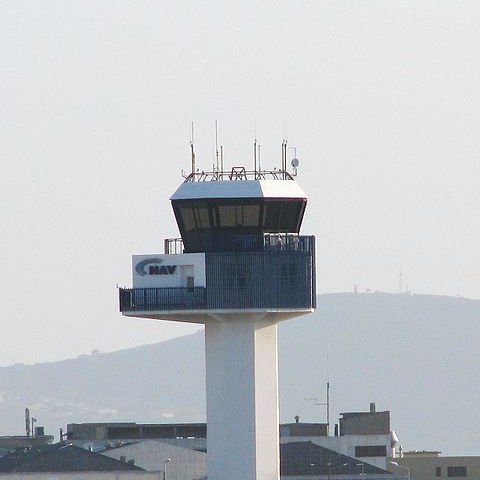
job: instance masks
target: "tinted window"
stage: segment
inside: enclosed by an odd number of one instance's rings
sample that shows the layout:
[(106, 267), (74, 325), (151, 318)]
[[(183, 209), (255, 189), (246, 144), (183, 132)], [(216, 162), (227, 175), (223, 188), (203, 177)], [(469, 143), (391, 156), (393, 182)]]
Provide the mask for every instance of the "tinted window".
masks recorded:
[(242, 206), (242, 224), (246, 226), (260, 226), (260, 205), (246, 205)]
[(281, 204), (279, 219), (279, 232), (296, 232), (298, 227), (300, 212), (301, 202), (287, 202), (281, 202)]
[(188, 232), (196, 229), (196, 225), (193, 213), (193, 208), (187, 207), (180, 207), (178, 211), (182, 221), (184, 229)]
[(269, 231), (276, 232), (278, 228), (279, 221), (280, 207), (280, 202), (266, 202), (264, 206), (264, 213), (263, 226), (265, 231)]
[(447, 476), (450, 477), (466, 477), (467, 475), (467, 468), (464, 466), (452, 466), (447, 468)]
[(386, 451), (386, 446), (380, 445), (376, 446), (359, 446), (355, 447), (355, 457), (386, 457), (387, 452)]
[(210, 228), (209, 214), (207, 206), (200, 206), (195, 208), (194, 209), (194, 213), (197, 226), (199, 230), (209, 229)]
[[(181, 200), (172, 202), (180, 231), (186, 251), (212, 251), (218, 248), (226, 242), (233, 241), (234, 237), (246, 235), (262, 235), (266, 233), (298, 233), (306, 203), (304, 199), (279, 199), (272, 200), (260, 198), (254, 199), (219, 199)], [(237, 248), (233, 243), (228, 248)]]

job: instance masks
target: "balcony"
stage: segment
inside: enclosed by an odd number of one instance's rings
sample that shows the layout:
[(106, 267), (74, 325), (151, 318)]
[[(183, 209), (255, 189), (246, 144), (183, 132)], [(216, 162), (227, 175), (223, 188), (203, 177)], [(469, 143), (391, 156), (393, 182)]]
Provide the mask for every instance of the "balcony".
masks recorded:
[(158, 312), (244, 310), (309, 310), (316, 307), (315, 269), (315, 248), (314, 237), (302, 237), (295, 235), (269, 235), (260, 237), (262, 242), (258, 243), (259, 237), (255, 236), (256, 243), (251, 243), (250, 239), (242, 238), (244, 249), (232, 251), (205, 253), (205, 286), (120, 289), (120, 310), (127, 315), (137, 312)]

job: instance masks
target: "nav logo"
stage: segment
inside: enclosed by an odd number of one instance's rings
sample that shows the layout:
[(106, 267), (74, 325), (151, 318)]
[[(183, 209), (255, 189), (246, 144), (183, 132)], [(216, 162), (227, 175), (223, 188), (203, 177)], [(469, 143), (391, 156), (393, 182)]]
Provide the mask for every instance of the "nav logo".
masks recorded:
[(166, 275), (175, 274), (177, 267), (176, 265), (161, 265), (163, 260), (159, 258), (150, 258), (143, 260), (136, 264), (135, 269), (136, 273), (142, 276), (149, 275)]
[(176, 270), (177, 266), (175, 265), (150, 265), (149, 268), (149, 272), (147, 272), (151, 275), (174, 274)]

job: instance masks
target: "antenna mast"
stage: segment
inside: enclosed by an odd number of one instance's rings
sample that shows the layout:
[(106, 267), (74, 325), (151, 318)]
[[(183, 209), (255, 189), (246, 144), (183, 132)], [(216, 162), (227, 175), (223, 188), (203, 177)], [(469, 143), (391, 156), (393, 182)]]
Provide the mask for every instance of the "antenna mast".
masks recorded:
[(260, 174), (261, 171), (261, 146), (259, 143), (258, 148), (258, 170)]
[(254, 143), (254, 178), (257, 179), (257, 140), (255, 136)]
[(223, 149), (223, 145), (221, 145), (220, 148), (220, 156), (221, 174), (221, 178), (223, 181), (224, 165), (224, 160)]
[(281, 153), (281, 164), (280, 171), (284, 170), (283, 169), (284, 157), (284, 145), (285, 141), (283, 138), (282, 142)]
[(330, 344), (327, 344), (327, 373), (326, 394), (326, 403), (327, 425), (327, 436), (330, 436), (330, 397), (329, 393), (330, 389), (330, 384), (329, 361), (329, 354)]
[(322, 406), (326, 406), (326, 418), (327, 432), (327, 436), (330, 436), (330, 392), (329, 369), (329, 349), (330, 345), (328, 343), (327, 348), (327, 371), (326, 394), (326, 403), (318, 402), (318, 399), (316, 397), (312, 398), (305, 398), (305, 400), (312, 400), (315, 405)]
[(218, 139), (218, 122), (219, 121), (215, 120), (215, 139), (216, 157), (216, 167), (217, 173), (219, 170), (219, 158)]
[(30, 423), (30, 412), (28, 408), (26, 408), (25, 411), (25, 424), (26, 436), (29, 437), (30, 437), (31, 432)]
[(326, 388), (326, 400), (327, 420), (327, 436), (330, 436), (330, 399), (329, 397), (330, 383), (331, 382), (327, 381)]
[(286, 179), (286, 172), (287, 166), (286, 168), (287, 158), (287, 141), (285, 138), (282, 142), (282, 159), (281, 172), (283, 179)]
[(196, 165), (194, 147), (194, 124), (192, 121), (191, 128), (191, 139), (190, 143), (191, 149), (191, 165), (192, 181), (195, 181), (195, 177)]

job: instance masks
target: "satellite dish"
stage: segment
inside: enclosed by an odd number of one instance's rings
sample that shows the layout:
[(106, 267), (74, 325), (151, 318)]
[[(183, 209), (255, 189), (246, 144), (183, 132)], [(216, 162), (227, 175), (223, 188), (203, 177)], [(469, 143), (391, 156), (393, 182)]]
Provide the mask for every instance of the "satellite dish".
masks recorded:
[(293, 168), (297, 168), (299, 165), (299, 160), (297, 158), (293, 158), (291, 161), (291, 164)]

